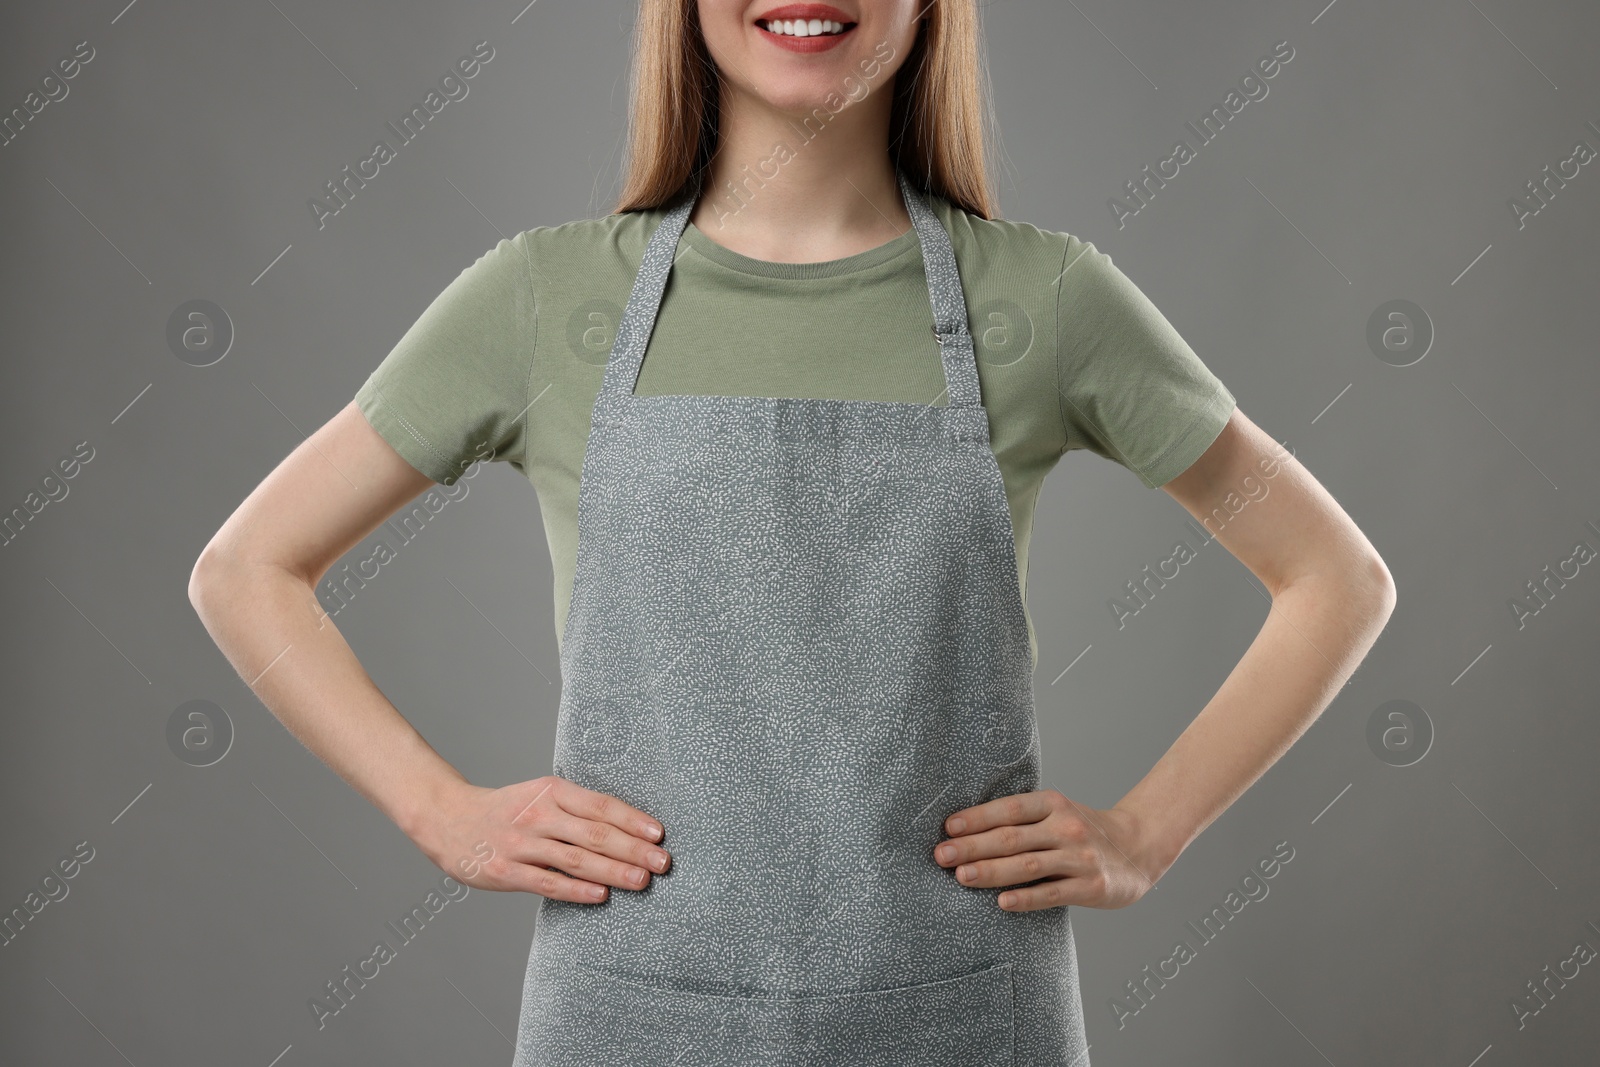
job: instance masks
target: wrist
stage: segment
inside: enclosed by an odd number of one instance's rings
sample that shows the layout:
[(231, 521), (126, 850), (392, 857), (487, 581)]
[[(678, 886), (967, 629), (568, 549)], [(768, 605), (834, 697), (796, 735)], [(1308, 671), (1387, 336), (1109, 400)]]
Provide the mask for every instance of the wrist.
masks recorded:
[(1130, 856), (1152, 882), (1157, 881), (1172, 866), (1191, 840), (1190, 836), (1157, 813), (1147, 812), (1135, 805), (1122, 802), (1111, 808), (1126, 820)]
[(462, 798), (478, 789), (452, 768), (438, 774), (419, 778), (394, 799), (388, 814), (402, 832), (426, 851), (426, 839), (430, 837), (430, 828)]

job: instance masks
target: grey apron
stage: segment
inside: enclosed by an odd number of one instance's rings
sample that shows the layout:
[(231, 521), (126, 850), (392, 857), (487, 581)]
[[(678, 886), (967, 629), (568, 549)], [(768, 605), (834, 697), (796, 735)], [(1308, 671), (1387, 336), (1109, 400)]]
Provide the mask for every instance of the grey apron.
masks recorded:
[(636, 806), (661, 821), (673, 866), (642, 890), (614, 889), (601, 905), (541, 899), (523, 993), (514, 1067), (878, 1065), (885, 1067), (1088, 1067), (1074, 943), (1067, 907), (1008, 914), (996, 904), (1000, 889), (965, 887), (933, 858), (949, 813), (1039, 785), (1030, 651), (1007, 498), (989, 438), (963, 290), (947, 232), (902, 172), (899, 187), (918, 233), (947, 388), (947, 404), (711, 395), (636, 396), (633, 390), (699, 183), (661, 220), (646, 249), (596, 399), (579, 483), (577, 569), (563, 639), (554, 774)]

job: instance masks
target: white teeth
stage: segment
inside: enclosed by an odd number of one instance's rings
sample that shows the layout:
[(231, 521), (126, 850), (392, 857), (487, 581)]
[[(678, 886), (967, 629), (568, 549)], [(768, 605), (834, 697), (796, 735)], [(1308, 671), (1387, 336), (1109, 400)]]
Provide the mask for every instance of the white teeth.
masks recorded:
[(844, 24), (834, 21), (813, 19), (811, 20), (791, 20), (771, 21), (764, 24), (765, 29), (774, 34), (801, 37), (838, 34), (844, 31)]

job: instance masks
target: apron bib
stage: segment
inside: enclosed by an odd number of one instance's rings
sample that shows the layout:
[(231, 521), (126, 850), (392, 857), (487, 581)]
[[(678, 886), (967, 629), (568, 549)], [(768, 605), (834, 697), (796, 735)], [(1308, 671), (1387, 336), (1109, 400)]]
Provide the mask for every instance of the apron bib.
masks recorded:
[(661, 821), (673, 865), (641, 891), (614, 888), (601, 905), (541, 899), (523, 993), (514, 1067), (873, 1065), (877, 1067), (1088, 1067), (1073, 937), (1067, 907), (1007, 914), (996, 903), (1001, 888), (966, 888), (932, 856), (953, 810), (1038, 787), (1039, 754), (1030, 653), (1007, 497), (989, 438), (964, 294), (947, 232), (903, 172), (898, 184), (920, 240), (948, 404), (706, 395), (636, 396), (633, 391), (700, 180), (655, 229), (643, 257), (594, 406), (579, 487), (577, 567), (563, 640), (554, 774), (621, 799)]

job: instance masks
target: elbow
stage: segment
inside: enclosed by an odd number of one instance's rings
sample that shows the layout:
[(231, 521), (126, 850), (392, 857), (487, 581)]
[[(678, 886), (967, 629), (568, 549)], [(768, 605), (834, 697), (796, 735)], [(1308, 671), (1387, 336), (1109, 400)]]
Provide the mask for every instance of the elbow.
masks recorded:
[(1318, 591), (1312, 594), (1320, 603), (1342, 603), (1350, 614), (1375, 624), (1381, 630), (1394, 610), (1397, 600), (1395, 582), (1386, 564), (1376, 552), (1370, 548), (1357, 554), (1342, 554), (1335, 560), (1269, 587), (1274, 600), (1285, 590), (1301, 587), (1303, 582), (1313, 584)]
[(203, 614), (204, 605), (217, 586), (223, 563), (220, 554), (213, 541), (203, 549), (193, 566), (188, 580), (187, 593), (189, 601), (196, 611)]
[(1363, 564), (1362, 577), (1363, 584), (1369, 591), (1371, 607), (1370, 612), (1375, 619), (1385, 623), (1392, 613), (1397, 603), (1397, 592), (1393, 577), (1382, 557), (1374, 551), (1368, 555)]
[(192, 606), (198, 611), (201, 606), (205, 586), (210, 577), (212, 566), (208, 554), (210, 550), (209, 545), (200, 555), (194, 564), (188, 579), (187, 590), (187, 597)]
[(195, 611), (207, 625), (234, 609), (257, 603), (266, 590), (258, 583), (275, 580), (279, 575), (288, 575), (299, 580), (309, 588), (314, 585), (316, 578), (306, 578), (301, 570), (281, 566), (250, 553), (248, 549), (242, 551), (214, 539), (201, 553), (191, 569), (187, 587), (187, 596)]

